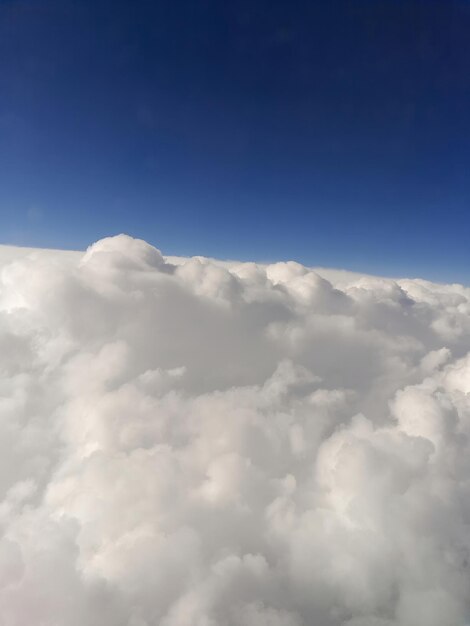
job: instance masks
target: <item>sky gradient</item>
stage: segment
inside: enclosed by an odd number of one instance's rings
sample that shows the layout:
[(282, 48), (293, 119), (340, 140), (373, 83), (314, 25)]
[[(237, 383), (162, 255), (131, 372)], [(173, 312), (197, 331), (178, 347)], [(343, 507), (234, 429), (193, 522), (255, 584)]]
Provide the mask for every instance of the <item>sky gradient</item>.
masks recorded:
[(458, 1), (317, 2), (257, 0), (231, 2), (199, 1), (6, 1), (0, 3), (0, 230), (2, 243), (79, 249), (104, 236), (124, 231), (158, 245), (164, 253), (261, 260), (296, 259), (306, 264), (338, 267), (388, 275), (409, 275), (470, 283), (469, 254), (470, 148), (470, 2)]

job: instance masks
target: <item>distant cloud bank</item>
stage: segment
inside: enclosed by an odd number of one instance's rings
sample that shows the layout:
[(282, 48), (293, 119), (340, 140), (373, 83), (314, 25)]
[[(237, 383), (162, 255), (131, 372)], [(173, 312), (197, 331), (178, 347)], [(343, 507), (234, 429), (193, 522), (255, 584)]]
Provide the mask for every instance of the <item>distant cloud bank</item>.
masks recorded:
[(262, 266), (252, 263), (223, 264), (201, 258), (169, 259), (145, 242), (122, 235), (98, 241), (82, 254), (0, 248), (0, 625), (15, 626), (462, 626), (470, 621), (470, 289), (457, 285), (440, 285), (421, 280), (395, 280), (326, 271), (321, 274), (293, 262)]

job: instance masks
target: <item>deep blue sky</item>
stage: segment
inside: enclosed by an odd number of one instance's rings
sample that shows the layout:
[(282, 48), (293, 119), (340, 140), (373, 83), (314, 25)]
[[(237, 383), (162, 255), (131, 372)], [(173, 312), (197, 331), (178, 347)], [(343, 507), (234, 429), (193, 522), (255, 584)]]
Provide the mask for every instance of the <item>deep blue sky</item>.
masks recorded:
[(145, 238), (169, 254), (202, 254), (230, 258), (268, 260), (294, 258), (303, 262), (379, 273), (415, 275), (470, 283), (470, 1), (403, 1), (195, 0), (75, 0), (0, 0), (0, 234), (3, 243), (74, 248), (83, 248), (97, 238), (122, 231)]

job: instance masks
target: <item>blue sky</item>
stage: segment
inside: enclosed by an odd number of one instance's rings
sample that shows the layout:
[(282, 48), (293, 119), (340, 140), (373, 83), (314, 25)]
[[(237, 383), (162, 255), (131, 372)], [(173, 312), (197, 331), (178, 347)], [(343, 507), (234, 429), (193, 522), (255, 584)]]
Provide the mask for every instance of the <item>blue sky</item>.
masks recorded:
[(448, 0), (440, 2), (391, 1), (201, 1), (5, 0), (0, 3), (0, 230), (2, 243), (81, 249), (100, 237), (121, 232), (145, 238), (169, 254), (198, 254), (254, 260), (296, 259), (307, 264), (333, 266), (391, 275), (414, 275), (469, 283), (470, 185), (470, 2)]

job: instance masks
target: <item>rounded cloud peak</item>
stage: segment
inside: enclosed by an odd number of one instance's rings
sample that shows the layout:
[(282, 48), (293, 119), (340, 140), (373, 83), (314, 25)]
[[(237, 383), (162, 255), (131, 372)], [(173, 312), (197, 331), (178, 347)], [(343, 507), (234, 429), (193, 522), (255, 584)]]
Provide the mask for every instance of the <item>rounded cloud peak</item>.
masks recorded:
[(158, 269), (162, 268), (165, 264), (163, 257), (158, 249), (141, 239), (135, 238), (125, 234), (118, 235), (104, 238), (91, 245), (86, 251), (81, 260), (82, 265), (94, 264), (122, 270), (143, 269), (153, 268)]

